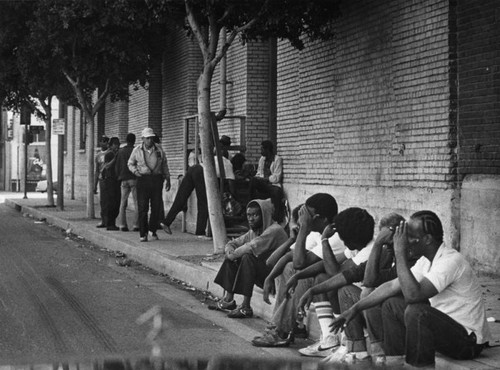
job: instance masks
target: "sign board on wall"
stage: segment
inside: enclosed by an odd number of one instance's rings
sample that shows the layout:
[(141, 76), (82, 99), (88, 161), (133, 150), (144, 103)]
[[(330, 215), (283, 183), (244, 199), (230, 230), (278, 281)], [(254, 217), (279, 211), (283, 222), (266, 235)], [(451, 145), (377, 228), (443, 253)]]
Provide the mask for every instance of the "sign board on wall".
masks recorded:
[(65, 135), (65, 120), (64, 118), (61, 118), (57, 119), (53, 119), (52, 128), (52, 134), (57, 135)]

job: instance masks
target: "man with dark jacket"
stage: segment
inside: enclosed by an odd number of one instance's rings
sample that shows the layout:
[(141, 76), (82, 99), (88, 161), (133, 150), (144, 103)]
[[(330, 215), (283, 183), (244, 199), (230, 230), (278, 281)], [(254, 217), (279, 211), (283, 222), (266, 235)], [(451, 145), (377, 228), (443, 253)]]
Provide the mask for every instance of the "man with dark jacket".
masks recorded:
[(126, 138), (126, 145), (119, 150), (116, 157), (115, 168), (116, 173), (120, 182), (121, 194), (120, 209), (118, 219), (118, 225), (121, 231), (128, 231), (126, 212), (128, 204), (128, 199), (131, 193), (134, 207), (132, 219), (133, 221), (133, 231), (139, 231), (138, 220), (138, 213), (137, 192), (136, 188), (137, 182), (137, 178), (129, 169), (127, 163), (134, 148), (136, 137), (133, 133), (129, 133)]
[(105, 219), (105, 223), (106, 229), (111, 231), (118, 230), (118, 228), (115, 223), (119, 213), (119, 209), (120, 201), (119, 202), (120, 187), (117, 175), (115, 169), (115, 165), (116, 155), (120, 146), (119, 137), (112, 137), (109, 142), (109, 148), (104, 157), (104, 165), (102, 171), (103, 182), (104, 186), (101, 193), (102, 205), (105, 209), (103, 212)]

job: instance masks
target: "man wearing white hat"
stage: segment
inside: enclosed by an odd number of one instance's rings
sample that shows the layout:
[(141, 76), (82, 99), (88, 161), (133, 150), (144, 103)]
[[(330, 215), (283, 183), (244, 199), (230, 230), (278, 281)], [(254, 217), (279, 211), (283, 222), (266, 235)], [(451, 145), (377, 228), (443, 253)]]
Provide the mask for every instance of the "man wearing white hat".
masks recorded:
[[(140, 232), (140, 241), (145, 242), (148, 240), (148, 231), (150, 231), (153, 239), (158, 241), (157, 230), (159, 219), (160, 207), (163, 207), (162, 200), (162, 189), (163, 183), (166, 179), (165, 190), (170, 191), (170, 176), (167, 159), (163, 151), (160, 146), (154, 143), (155, 134), (152, 128), (147, 127), (142, 132), (142, 144), (134, 148), (128, 161), (128, 168), (137, 178), (138, 219)], [(148, 223), (148, 210), (151, 202), (151, 215)]]

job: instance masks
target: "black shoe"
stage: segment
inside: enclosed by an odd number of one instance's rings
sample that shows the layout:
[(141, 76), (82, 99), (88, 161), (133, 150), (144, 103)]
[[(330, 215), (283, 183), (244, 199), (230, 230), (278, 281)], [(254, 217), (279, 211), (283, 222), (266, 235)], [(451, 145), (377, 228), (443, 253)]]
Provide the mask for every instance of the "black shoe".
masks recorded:
[(128, 227), (122, 227), (121, 229), (120, 227), (120, 231), (124, 232), (128, 232), (129, 231)]
[(302, 327), (301, 328), (296, 325), (293, 329), (293, 334), (295, 338), (308, 338), (308, 334), (307, 329), (305, 325)]
[(138, 232), (141, 230), (137, 227), (136, 227), (131, 230), (134, 232)]
[(163, 223), (160, 223), (161, 228), (168, 234), (171, 235), (172, 233), (172, 232), (169, 226), (162, 222)]
[(107, 229), (109, 231), (118, 231), (119, 229), (118, 227), (113, 225), (114, 226), (108, 226)]
[(107, 226), (105, 225), (101, 223), (101, 224), (96, 225), (97, 228), (104, 228)]

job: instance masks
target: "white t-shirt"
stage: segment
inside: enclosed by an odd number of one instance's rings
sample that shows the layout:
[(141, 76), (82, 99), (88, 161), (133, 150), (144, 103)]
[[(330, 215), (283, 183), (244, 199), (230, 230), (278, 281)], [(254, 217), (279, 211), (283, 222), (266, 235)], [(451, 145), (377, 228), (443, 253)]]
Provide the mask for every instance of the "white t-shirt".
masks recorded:
[[(340, 238), (336, 232), (332, 237), (329, 238), (329, 244), (332, 250), (335, 255), (342, 253), (345, 253), (346, 247), (344, 243)], [(323, 259), (323, 251), (321, 239), (321, 234), (317, 232), (318, 236), (315, 245), (311, 250), (312, 254), (313, 253), (320, 258)]]
[[(318, 245), (321, 246), (321, 233), (312, 231), (307, 235), (305, 243), (305, 249), (309, 251), (310, 251), (317, 247)], [(290, 250), (294, 250), (295, 246), (296, 243), (294, 243), (290, 246)]]
[(432, 263), (425, 257), (421, 257), (411, 269), (412, 272), (418, 282), (422, 281), (424, 277), (430, 281), (439, 293), (429, 299), (431, 306), (446, 314), (466, 328), (468, 333), (474, 332), (477, 338), (477, 343), (481, 344), (490, 340), (491, 336), (486, 318), (485, 308), (480, 285), (477, 278), (470, 265), (463, 256), (457, 251), (442, 244), (438, 250), (432, 262)]

